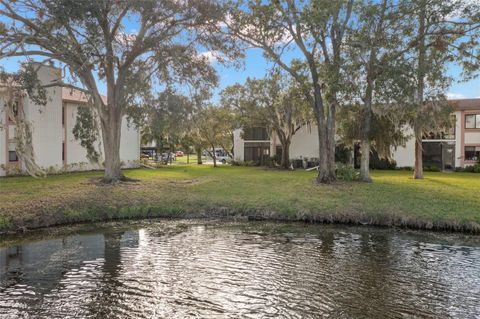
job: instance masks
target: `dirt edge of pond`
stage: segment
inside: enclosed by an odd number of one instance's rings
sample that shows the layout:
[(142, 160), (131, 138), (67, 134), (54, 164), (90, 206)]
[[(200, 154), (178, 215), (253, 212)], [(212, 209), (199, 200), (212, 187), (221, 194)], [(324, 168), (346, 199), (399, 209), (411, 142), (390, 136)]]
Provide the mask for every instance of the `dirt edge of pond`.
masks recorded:
[(106, 221), (163, 218), (188, 219), (213, 219), (270, 221), (315, 223), (322, 224), (338, 224), (353, 225), (376, 226), (420, 230), (458, 232), (472, 234), (480, 234), (480, 224), (473, 222), (460, 223), (456, 222), (424, 220), (390, 213), (378, 214), (374, 216), (359, 212), (355, 213), (301, 211), (294, 213), (288, 213), (262, 209), (249, 209), (222, 207), (189, 209), (156, 207), (125, 207), (119, 208), (103, 207), (84, 210), (62, 210), (38, 213), (27, 216), (17, 216), (2, 220), (0, 215), (0, 235), (22, 233), (32, 230), (51, 227), (87, 223), (92, 223)]

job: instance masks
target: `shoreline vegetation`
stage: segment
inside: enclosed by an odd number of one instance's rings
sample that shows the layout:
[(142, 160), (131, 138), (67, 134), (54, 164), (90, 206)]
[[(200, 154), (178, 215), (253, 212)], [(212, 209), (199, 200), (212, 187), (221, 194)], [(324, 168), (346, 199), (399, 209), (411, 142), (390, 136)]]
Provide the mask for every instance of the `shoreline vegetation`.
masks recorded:
[(480, 234), (480, 196), (475, 195), (480, 188), (479, 174), (427, 172), (424, 180), (412, 180), (410, 171), (372, 171), (373, 183), (347, 182), (338, 182), (331, 185), (315, 185), (316, 172), (275, 170), (255, 167), (243, 167), (221, 166), (215, 169), (210, 165), (175, 165), (154, 170), (146, 169), (125, 170), (125, 176), (137, 181), (112, 186), (98, 183), (103, 172), (85, 172), (51, 176), (44, 179), (34, 179), (30, 177), (12, 177), (0, 179), (0, 234), (14, 233), (54, 226), (126, 219), (171, 218), (204, 218), (244, 220), (299, 221), (314, 223), (331, 223), (395, 227), (415, 229), (453, 231)]

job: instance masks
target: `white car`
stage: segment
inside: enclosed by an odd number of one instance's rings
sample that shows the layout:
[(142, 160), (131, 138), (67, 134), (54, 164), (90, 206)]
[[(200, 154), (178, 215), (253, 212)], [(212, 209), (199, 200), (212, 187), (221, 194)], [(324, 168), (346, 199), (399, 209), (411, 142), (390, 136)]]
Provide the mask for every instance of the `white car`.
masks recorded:
[(226, 164), (228, 160), (232, 159), (227, 155), (223, 155), (219, 156), (217, 154), (216, 158), (217, 162), (221, 162), (222, 164)]

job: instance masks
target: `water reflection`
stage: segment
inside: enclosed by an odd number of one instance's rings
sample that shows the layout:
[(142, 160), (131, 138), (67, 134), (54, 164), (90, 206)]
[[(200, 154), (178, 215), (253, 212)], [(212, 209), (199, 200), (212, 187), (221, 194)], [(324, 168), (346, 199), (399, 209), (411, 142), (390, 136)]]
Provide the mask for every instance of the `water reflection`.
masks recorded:
[(112, 228), (100, 233), (68, 236), (64, 238), (40, 241), (0, 249), (0, 317), (80, 318), (85, 317), (110, 318), (319, 318), (393, 318), (414, 316), (432, 318), (474, 318), (480, 316), (480, 248), (476, 239), (465, 242), (451, 234), (448, 242), (438, 235), (400, 232), (378, 229), (273, 224), (207, 223), (180, 221), (162, 221), (131, 228), (127, 231)]

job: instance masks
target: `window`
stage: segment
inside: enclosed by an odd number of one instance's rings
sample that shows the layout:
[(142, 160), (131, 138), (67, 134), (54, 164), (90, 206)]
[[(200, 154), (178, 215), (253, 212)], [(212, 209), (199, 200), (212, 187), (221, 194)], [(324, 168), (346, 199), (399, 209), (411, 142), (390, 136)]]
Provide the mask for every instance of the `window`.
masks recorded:
[(469, 115), (465, 115), (465, 128), (469, 129), (473, 129), (477, 128), (480, 129), (480, 114), (467, 114)]
[(465, 146), (465, 160), (468, 161), (478, 161), (480, 157), (480, 146)]
[(243, 136), (244, 140), (269, 140), (268, 134), (266, 129), (262, 127), (255, 127), (251, 128), (248, 128), (244, 129), (244, 133)]
[(62, 125), (66, 124), (65, 123), (65, 106), (62, 106)]
[(65, 142), (63, 142), (62, 145), (62, 161), (65, 161)]
[(14, 143), (9, 143), (8, 148), (8, 154), (9, 162), (16, 162), (18, 161), (18, 157), (16, 151), (16, 144)]
[(246, 142), (244, 148), (244, 160), (247, 161), (253, 161), (261, 163), (270, 156), (270, 143), (266, 142), (249, 142), (251, 143)]

